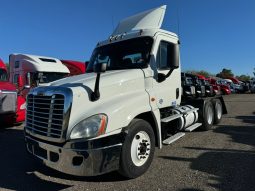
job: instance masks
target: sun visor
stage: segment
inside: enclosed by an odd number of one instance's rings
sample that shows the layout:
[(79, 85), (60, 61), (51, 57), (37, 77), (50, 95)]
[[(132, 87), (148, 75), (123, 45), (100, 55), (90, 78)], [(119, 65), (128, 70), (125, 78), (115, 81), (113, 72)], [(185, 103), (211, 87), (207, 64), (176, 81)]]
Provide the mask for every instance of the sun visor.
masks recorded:
[(112, 36), (125, 33), (126, 32), (128, 32), (143, 29), (157, 29), (161, 28), (161, 27), (164, 17), (166, 9), (166, 5), (160, 7), (143, 12), (127, 18), (123, 20), (119, 23), (117, 27), (114, 31), (112, 35)]

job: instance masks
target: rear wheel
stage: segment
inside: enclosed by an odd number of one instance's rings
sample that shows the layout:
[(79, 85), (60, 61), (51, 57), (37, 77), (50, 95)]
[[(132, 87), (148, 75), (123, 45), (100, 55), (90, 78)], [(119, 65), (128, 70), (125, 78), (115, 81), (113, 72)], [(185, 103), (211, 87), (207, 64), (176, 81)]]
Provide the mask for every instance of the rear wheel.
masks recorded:
[(217, 99), (213, 101), (214, 105), (214, 124), (216, 124), (220, 123), (220, 122), (222, 118), (222, 112), (223, 114), (222, 110), (223, 112), (222, 108), (222, 104), (220, 100), (218, 99)]
[(203, 112), (202, 125), (202, 129), (205, 130), (209, 130), (213, 128), (214, 118), (214, 109), (213, 105), (211, 101), (209, 101), (204, 104)]
[(128, 129), (128, 133), (123, 144), (121, 156), (120, 160), (120, 164), (119, 173), (128, 178), (135, 178), (145, 173), (149, 167), (153, 159), (155, 147), (155, 139), (153, 130), (150, 124), (147, 122), (143, 120), (139, 119), (135, 119), (129, 126)]

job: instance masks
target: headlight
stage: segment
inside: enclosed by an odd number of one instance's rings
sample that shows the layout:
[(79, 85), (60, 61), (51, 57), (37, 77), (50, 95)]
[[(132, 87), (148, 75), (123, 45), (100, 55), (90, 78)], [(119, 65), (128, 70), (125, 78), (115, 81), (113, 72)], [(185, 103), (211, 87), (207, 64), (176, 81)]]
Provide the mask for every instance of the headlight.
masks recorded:
[(98, 114), (85, 119), (76, 125), (72, 130), (70, 135), (70, 139), (89, 138), (95, 137), (100, 135), (104, 134), (107, 126), (107, 116), (104, 114)]
[(26, 109), (26, 102), (24, 103), (20, 106), (20, 110), (22, 110)]

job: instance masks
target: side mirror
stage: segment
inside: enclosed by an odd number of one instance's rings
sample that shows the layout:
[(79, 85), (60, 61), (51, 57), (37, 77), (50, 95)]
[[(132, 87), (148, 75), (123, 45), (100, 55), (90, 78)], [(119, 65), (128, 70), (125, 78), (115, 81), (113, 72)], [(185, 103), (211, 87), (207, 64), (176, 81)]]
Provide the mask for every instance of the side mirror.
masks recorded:
[(24, 85), (23, 80), (21, 75), (19, 75), (17, 80), (17, 84), (18, 88), (22, 88)]
[(171, 69), (175, 69), (179, 68), (179, 44), (170, 44), (172, 45), (168, 46), (168, 63), (170, 63), (170, 67)]
[(95, 64), (93, 69), (96, 74), (97, 72), (97, 74), (105, 72), (107, 67), (107, 63), (97, 63), (99, 64)]

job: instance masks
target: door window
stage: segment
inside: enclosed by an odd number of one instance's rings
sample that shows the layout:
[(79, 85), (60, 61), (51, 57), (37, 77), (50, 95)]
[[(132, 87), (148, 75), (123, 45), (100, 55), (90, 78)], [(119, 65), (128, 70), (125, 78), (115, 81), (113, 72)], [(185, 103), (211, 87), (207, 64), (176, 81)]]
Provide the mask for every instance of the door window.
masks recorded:
[(161, 41), (158, 49), (156, 61), (157, 64), (157, 68), (160, 70), (166, 70), (170, 69), (171, 63), (170, 63), (172, 59), (169, 59), (171, 55), (172, 57), (174, 52), (174, 48), (175, 44), (174, 43), (170, 43), (165, 41)]

